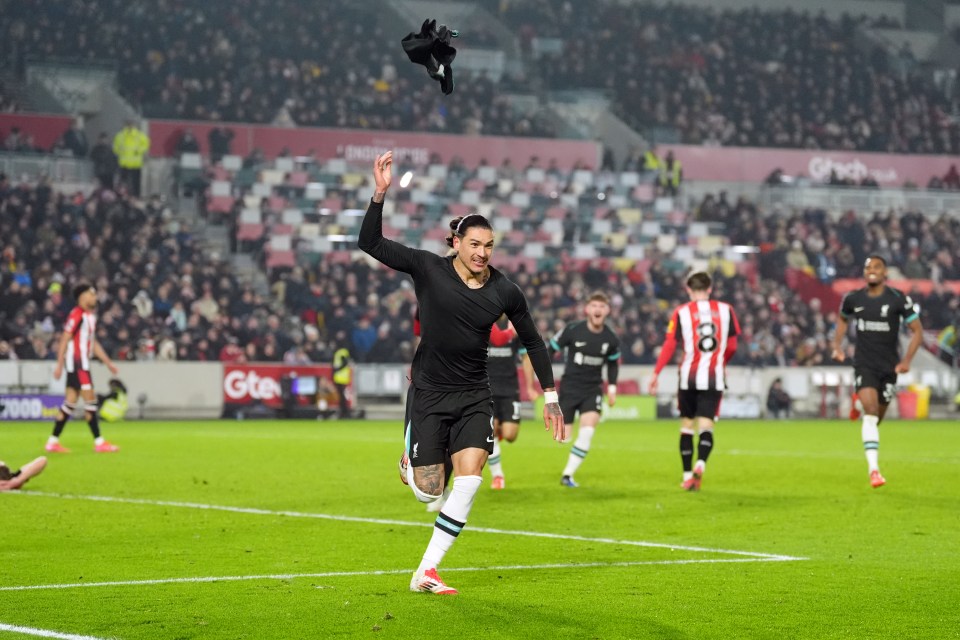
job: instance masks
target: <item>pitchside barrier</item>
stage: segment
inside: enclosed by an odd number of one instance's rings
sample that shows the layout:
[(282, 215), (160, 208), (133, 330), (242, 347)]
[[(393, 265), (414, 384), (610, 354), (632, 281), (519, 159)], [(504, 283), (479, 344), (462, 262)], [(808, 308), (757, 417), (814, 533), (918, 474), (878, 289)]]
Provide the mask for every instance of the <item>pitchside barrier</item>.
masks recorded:
[[(198, 419), (237, 415), (254, 416), (273, 417), (282, 405), (283, 388), (295, 390), (298, 406), (310, 401), (323, 410), (336, 408), (330, 364), (294, 366), (273, 363), (227, 364), (216, 362), (121, 362), (119, 376), (128, 389), (129, 406), (128, 419)], [(721, 408), (721, 416), (733, 418), (758, 418), (766, 416), (766, 397), (771, 384), (778, 377), (793, 400), (793, 413), (797, 416), (839, 417), (849, 413), (853, 388), (852, 367), (774, 367), (758, 369), (731, 367), (728, 371), (728, 387)], [(0, 361), (0, 401), (4, 406), (0, 420), (53, 420), (64, 391), (64, 378), (52, 379), (53, 361)], [(634, 420), (676, 416), (677, 367), (671, 366), (662, 371), (657, 397), (645, 395), (653, 367), (628, 365), (620, 368), (620, 390), (616, 404), (605, 411), (608, 420)], [(924, 364), (918, 354), (911, 372), (898, 377), (897, 395), (890, 413), (906, 418), (921, 417), (928, 402), (930, 416), (941, 415), (958, 390), (958, 372), (936, 363)], [(347, 392), (353, 408), (363, 409), (377, 404), (402, 417), (410, 367), (402, 364), (355, 365), (353, 383)], [(105, 394), (111, 376), (103, 364), (93, 363), (94, 390)], [(562, 365), (556, 365), (554, 370), (562, 386)]]

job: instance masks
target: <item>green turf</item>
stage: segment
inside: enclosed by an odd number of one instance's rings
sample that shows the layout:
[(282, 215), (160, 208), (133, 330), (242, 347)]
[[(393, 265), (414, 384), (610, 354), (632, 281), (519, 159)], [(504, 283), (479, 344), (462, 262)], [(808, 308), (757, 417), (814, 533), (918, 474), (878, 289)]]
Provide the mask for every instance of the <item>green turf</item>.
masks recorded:
[[(720, 423), (703, 490), (697, 494), (681, 492), (676, 423), (603, 424), (578, 477), (581, 489), (565, 489), (557, 482), (569, 448), (553, 443), (537, 425), (525, 423), (518, 443), (503, 446), (508, 489), (493, 493), (485, 482), (465, 530), (441, 567), (441, 575), (462, 593), (455, 598), (409, 593), (407, 582), (429, 539), (432, 518), (397, 479), (400, 433), (396, 422), (226, 422), (133, 423), (106, 426), (107, 435), (123, 447), (117, 455), (94, 454), (84, 424), (70, 424), (63, 441), (74, 453), (56, 456), (22, 495), (0, 494), (0, 587), (238, 576), (294, 576), (231, 581), (103, 586), (0, 591), (0, 623), (102, 638), (136, 639), (219, 638), (691, 638), (960, 638), (960, 487), (960, 425), (948, 422), (891, 422), (882, 426), (881, 463), (889, 485), (875, 491), (869, 487), (857, 423), (823, 421)], [(1, 457), (16, 464), (39, 454), (50, 424), (2, 424)], [(715, 551), (632, 545), (631, 541), (795, 557), (803, 560), (767, 561)], [(316, 518), (311, 513), (397, 521), (382, 523)], [(263, 510), (267, 513), (199, 509), (181, 503)], [(355, 571), (364, 575), (305, 577), (303, 575)], [(518, 531), (559, 534), (568, 538), (519, 535)], [(127, 502), (89, 500), (89, 496), (117, 497)]]

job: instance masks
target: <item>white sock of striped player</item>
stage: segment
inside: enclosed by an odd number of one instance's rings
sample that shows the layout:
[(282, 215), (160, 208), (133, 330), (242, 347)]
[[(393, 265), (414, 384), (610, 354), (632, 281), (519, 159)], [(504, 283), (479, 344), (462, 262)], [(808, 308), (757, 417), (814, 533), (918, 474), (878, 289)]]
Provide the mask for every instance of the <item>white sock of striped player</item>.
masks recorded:
[(868, 464), (868, 468), (870, 472), (878, 470), (879, 431), (878, 426), (879, 420), (878, 416), (868, 415), (864, 415), (862, 419), (862, 438), (865, 454)]
[(501, 447), (499, 439), (495, 437), (493, 445), (493, 452), (488, 459), (488, 463), (490, 470), (492, 476), (503, 476), (503, 471), (501, 463)]
[(458, 536), (465, 525), (475, 497), (482, 483), (482, 476), (460, 476), (454, 478), (452, 491), (443, 508), (437, 517), (431, 539), (418, 568), (418, 572), (437, 567)]
[(581, 426), (568, 458), (568, 462), (562, 474), (564, 476), (573, 476), (590, 450), (591, 441), (595, 431), (595, 427), (589, 427)]

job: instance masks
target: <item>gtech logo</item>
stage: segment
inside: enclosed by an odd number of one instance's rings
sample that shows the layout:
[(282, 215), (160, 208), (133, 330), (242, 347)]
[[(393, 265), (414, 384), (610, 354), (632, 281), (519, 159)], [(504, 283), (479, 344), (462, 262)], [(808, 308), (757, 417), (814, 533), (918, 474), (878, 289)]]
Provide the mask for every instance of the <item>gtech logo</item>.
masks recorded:
[(227, 398), (234, 400), (244, 400), (249, 399), (266, 401), (279, 398), (281, 393), (279, 381), (273, 378), (259, 375), (254, 371), (233, 370), (224, 376), (223, 389)]

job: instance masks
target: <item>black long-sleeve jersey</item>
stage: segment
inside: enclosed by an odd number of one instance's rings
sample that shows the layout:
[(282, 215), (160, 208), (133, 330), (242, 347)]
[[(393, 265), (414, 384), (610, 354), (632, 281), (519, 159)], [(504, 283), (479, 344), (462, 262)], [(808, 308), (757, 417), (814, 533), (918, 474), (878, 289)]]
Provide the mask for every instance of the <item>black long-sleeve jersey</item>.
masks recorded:
[(412, 365), (413, 383), (417, 389), (440, 391), (456, 391), (489, 384), (487, 370), (487, 348), (492, 326), (504, 312), (513, 324), (527, 352), (542, 388), (554, 387), (553, 373), (548, 353), (529, 312), (527, 302), (519, 287), (496, 269), (489, 267), (490, 277), (482, 288), (472, 289), (465, 284), (454, 268), (453, 257), (442, 257), (426, 251), (410, 248), (384, 237), (382, 233), (382, 204), (371, 201), (362, 223), (359, 238), (359, 248), (387, 266), (412, 275), (418, 303), (421, 326), (421, 340)]
[(590, 390), (603, 384), (602, 369), (606, 366), (608, 384), (616, 384), (618, 380), (620, 349), (620, 340), (606, 324), (598, 334), (591, 331), (586, 321), (576, 321), (567, 325), (549, 341), (551, 352), (566, 351), (566, 365), (562, 381), (564, 390)]

